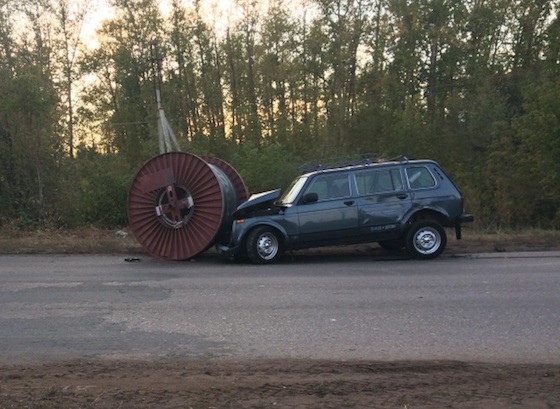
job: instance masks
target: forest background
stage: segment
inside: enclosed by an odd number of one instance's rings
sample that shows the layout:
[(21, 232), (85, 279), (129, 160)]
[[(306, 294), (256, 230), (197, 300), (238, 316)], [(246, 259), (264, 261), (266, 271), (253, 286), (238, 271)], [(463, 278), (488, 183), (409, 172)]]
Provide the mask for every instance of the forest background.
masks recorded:
[(157, 40), (162, 69), (161, 84), (165, 112), (183, 150), (199, 155), (214, 155), (231, 163), (240, 172), (252, 193), (285, 185), (296, 175), (299, 165), (312, 160), (368, 154), (389, 157), (403, 154), (411, 158), (429, 158), (438, 161), (464, 191), (468, 211), (475, 214), (477, 227), (488, 229), (537, 227), (556, 229), (560, 227), (560, 29), (559, 0), (300, 0), (296, 1), (232, 0), (236, 11), (226, 19), (212, 19), (201, 0), (186, 3), (170, 0), (164, 13), (157, 0), (110, 0), (112, 10), (96, 30), (95, 41), (86, 40), (87, 3), (68, 0), (0, 0), (0, 226), (22, 229), (126, 226), (126, 193), (136, 173), (147, 160), (159, 154), (157, 116), (154, 98), (153, 44)]

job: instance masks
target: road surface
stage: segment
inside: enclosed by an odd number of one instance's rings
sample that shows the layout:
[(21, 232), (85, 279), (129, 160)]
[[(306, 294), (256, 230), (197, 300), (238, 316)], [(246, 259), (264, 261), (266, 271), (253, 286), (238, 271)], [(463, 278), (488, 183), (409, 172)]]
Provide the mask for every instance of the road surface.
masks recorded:
[(81, 358), (105, 358), (128, 359), (188, 357), (197, 358), (309, 358), (343, 360), (358, 359), (380, 361), (407, 360), (453, 360), (500, 363), (560, 363), (560, 258), (552, 253), (519, 254), (510, 256), (505, 252), (498, 257), (449, 257), (427, 262), (362, 256), (346, 258), (300, 257), (271, 266), (230, 263), (210, 255), (191, 262), (167, 262), (144, 257), (137, 261), (125, 261), (125, 256), (92, 256), (74, 255), (0, 256), (0, 357), (5, 364)]

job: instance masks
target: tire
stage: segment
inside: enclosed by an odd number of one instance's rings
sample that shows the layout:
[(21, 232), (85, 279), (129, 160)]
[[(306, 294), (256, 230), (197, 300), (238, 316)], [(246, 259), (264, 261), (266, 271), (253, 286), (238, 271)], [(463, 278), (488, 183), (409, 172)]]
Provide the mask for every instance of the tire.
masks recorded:
[(246, 253), (252, 263), (259, 264), (271, 264), (277, 262), (280, 258), (283, 252), (283, 244), (278, 232), (274, 229), (267, 226), (262, 226), (251, 231), (248, 236), (246, 244)]
[(412, 257), (419, 259), (433, 259), (439, 256), (445, 249), (447, 242), (446, 232), (440, 224), (436, 222), (427, 220), (421, 220), (412, 225), (407, 233), (405, 247)]
[(378, 243), (384, 250), (392, 252), (396, 252), (402, 250), (405, 245), (404, 241), (401, 239), (392, 239), (394, 240), (389, 240), (379, 241)]

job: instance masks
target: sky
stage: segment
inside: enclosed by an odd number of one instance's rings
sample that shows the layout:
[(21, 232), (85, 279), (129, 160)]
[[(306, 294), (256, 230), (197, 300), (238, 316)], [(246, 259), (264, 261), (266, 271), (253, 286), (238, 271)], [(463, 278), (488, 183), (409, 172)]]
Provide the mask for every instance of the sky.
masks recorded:
[[(89, 0), (89, 8), (87, 23), (83, 30), (88, 43), (96, 44), (96, 38), (95, 31), (102, 23), (103, 19), (110, 19), (114, 17), (114, 13), (109, 3), (109, 0)], [(203, 10), (203, 15), (208, 16), (207, 23), (214, 24), (218, 27), (226, 27), (228, 19), (237, 14), (234, 0), (202, 0), (201, 3)], [(170, 12), (169, 0), (158, 0), (161, 11), (165, 15)], [(192, 6), (193, 0), (183, 0), (183, 4), (187, 6)]]
[[(236, 0), (201, 0), (201, 6), (203, 10), (202, 15), (207, 17), (206, 22), (215, 27), (218, 34), (226, 27), (231, 24), (231, 20), (241, 16), (241, 13), (236, 5)], [(101, 24), (103, 20), (112, 18), (114, 14), (110, 5), (110, 0), (88, 0), (88, 4), (90, 8), (88, 16), (88, 22), (85, 28), (84, 33), (89, 44), (96, 45), (96, 40), (95, 31)], [(312, 2), (311, 0), (283, 0), (283, 3), (293, 12), (297, 14), (302, 13), (304, 9), (310, 11)], [(170, 0), (157, 0), (163, 14), (166, 15), (170, 10)], [(194, 0), (181, 0), (186, 7), (193, 7)], [(259, 0), (262, 5), (265, 10), (267, 5), (276, 0)], [(82, 0), (74, 0), (81, 4)]]

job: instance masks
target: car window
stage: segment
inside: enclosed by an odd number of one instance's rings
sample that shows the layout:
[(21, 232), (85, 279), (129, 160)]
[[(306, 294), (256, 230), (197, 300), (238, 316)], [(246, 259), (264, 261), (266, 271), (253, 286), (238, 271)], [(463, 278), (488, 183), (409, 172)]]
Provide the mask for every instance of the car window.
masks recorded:
[(384, 169), (380, 170), (370, 170), (363, 172), (356, 173), (356, 181), (359, 194), (364, 195), (378, 193), (397, 191), (403, 190), (403, 184), (400, 172), (398, 169)]
[(436, 184), (435, 180), (429, 170), (425, 167), (411, 167), (406, 169), (406, 172), (410, 188), (413, 189), (418, 189), (434, 187)]
[(320, 175), (314, 178), (305, 193), (317, 193), (318, 197), (318, 200), (323, 200), (350, 196), (350, 191), (349, 182), (347, 174), (339, 174), (335, 175)]

